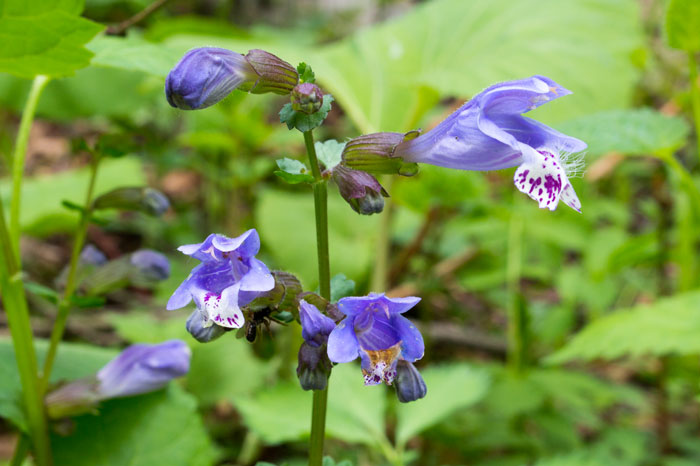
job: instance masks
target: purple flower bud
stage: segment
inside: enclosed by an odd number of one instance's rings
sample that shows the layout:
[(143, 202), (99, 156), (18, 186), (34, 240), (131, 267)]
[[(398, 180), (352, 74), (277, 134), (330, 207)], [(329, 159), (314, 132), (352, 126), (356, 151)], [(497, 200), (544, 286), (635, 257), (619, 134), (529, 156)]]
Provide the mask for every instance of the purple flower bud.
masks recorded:
[(344, 148), (342, 155), (343, 164), (350, 168), (373, 173), (400, 174), (406, 176), (411, 176), (417, 174), (418, 168), (416, 163), (407, 163), (399, 157), (394, 156), (395, 148), (403, 141), (414, 137), (418, 134), (417, 130), (406, 133), (383, 132), (360, 136), (349, 141)]
[(135, 252), (130, 255), (130, 264), (134, 266), (138, 276), (138, 280), (134, 280), (134, 275), (132, 275), (132, 281), (137, 283), (143, 281), (151, 282), (152, 281), (161, 281), (167, 279), (170, 275), (170, 265), (168, 259), (161, 253), (148, 249), (142, 249)]
[(292, 108), (296, 111), (308, 114), (312, 114), (318, 111), (321, 107), (323, 103), (323, 94), (320, 88), (316, 85), (312, 83), (303, 83), (296, 86), (292, 91), (291, 98)]
[(580, 165), (579, 161), (570, 158), (570, 154), (582, 151), (588, 146), (583, 142), (521, 115), (548, 102), (572, 93), (545, 76), (534, 76), (529, 78), (496, 84), (478, 94), (433, 129), (414, 139), (404, 141), (397, 145), (392, 155), (407, 162), (426, 163), (455, 169), (483, 171), (501, 169), (517, 166), (514, 181), (517, 188), (538, 202), (540, 208), (555, 210), (560, 200), (579, 212), (581, 205), (568, 178)]
[(194, 310), (186, 322), (186, 329), (196, 340), (202, 343), (206, 343), (217, 339), (230, 329), (216, 325), (211, 325), (207, 327), (204, 326), (205, 321), (199, 310)]
[(205, 320), (204, 328), (214, 324), (230, 328), (241, 328), (245, 321), (241, 307), (248, 305), (254, 300), (275, 288), (275, 280), (266, 265), (255, 257), (260, 248), (260, 240), (256, 230), (252, 229), (236, 238), (229, 238), (222, 235), (210, 234), (204, 242), (181, 246), (178, 250), (202, 262), (176, 290), (168, 301), (167, 310), (183, 308), (193, 300)]
[(97, 391), (100, 400), (141, 394), (157, 390), (165, 386), (172, 379), (186, 374), (189, 370), (191, 351), (185, 343), (179, 340), (171, 340), (157, 345), (137, 344), (128, 347), (100, 370), (97, 374), (98, 385)]
[(332, 332), (335, 327), (335, 322), (330, 318), (319, 311), (317, 307), (302, 299), (299, 304), (299, 316), (302, 327), (302, 336), (309, 345), (316, 347), (326, 343), (328, 339), (328, 335)]
[(48, 416), (52, 419), (59, 419), (86, 413), (91, 411), (96, 408), (99, 402), (98, 385), (97, 379), (93, 376), (61, 385), (57, 388), (50, 391), (45, 398), (45, 405)]
[(396, 377), (397, 362), (401, 360), (413, 362), (423, 357), (424, 345), (422, 336), (416, 327), (406, 318), (400, 315), (413, 307), (421, 300), (417, 297), (389, 298), (382, 294), (372, 293), (365, 297), (347, 297), (338, 301), (338, 310), (347, 316), (331, 333), (328, 340), (328, 356), (331, 361), (339, 363), (349, 362), (360, 356), (362, 364), (362, 370), (366, 385), (375, 385), (384, 382), (390, 386)]
[(159, 216), (166, 212), (170, 206), (169, 200), (164, 194), (157, 190), (149, 187), (122, 187), (115, 189), (96, 198), (93, 204), (93, 209), (117, 209), (139, 211), (146, 213), (150, 215)]
[(399, 360), (397, 364), (397, 371), (396, 378), (394, 383), (397, 396), (400, 402), (405, 403), (415, 401), (426, 396), (427, 392), (427, 387), (421, 375), (412, 363), (404, 360)]
[(195, 48), (186, 53), (180, 61), (167, 76), (165, 86), (166, 97), (171, 106), (186, 110), (201, 109), (211, 106), (226, 97), (232, 91), (246, 82), (256, 82), (257, 74), (248, 61), (240, 54), (224, 49), (211, 47)]
[(365, 172), (346, 167), (342, 164), (338, 164), (333, 168), (332, 175), (334, 180), (338, 186), (341, 195), (350, 205), (355, 212), (365, 215), (370, 215), (376, 213), (380, 213), (384, 207), (384, 197), (389, 197), (387, 192), (373, 176)]
[(328, 357), (325, 344), (316, 346), (307, 341), (301, 345), (298, 355), (298, 366), (296, 371), (300, 382), (301, 387), (305, 390), (325, 390), (328, 378), (332, 369), (332, 364)]
[(92, 265), (97, 266), (104, 265), (108, 261), (104, 253), (91, 244), (87, 244), (83, 249), (80, 254), (79, 259), (79, 263), (83, 265)]

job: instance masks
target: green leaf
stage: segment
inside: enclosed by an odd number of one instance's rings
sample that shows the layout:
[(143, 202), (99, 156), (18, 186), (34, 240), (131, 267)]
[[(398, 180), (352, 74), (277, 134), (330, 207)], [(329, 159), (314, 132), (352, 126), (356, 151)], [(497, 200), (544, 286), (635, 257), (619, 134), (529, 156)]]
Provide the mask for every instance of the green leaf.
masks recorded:
[[(66, 211), (62, 204), (63, 199), (78, 206), (83, 202), (89, 179), (89, 170), (86, 166), (77, 170), (33, 177), (25, 180), (23, 190), (23, 201), (21, 219), (22, 229), (38, 235), (71, 230), (77, 222), (77, 216), (73, 213)], [(125, 178), (136, 184), (145, 184), (146, 180), (139, 160), (131, 157), (126, 157), (119, 159), (101, 161), (96, 183), (96, 195), (102, 194), (123, 184)], [(7, 202), (10, 188), (9, 182), (3, 181), (0, 185), (3, 200)]]
[(700, 314), (696, 311), (700, 305), (700, 292), (688, 292), (669, 298), (661, 299), (650, 305), (640, 305), (627, 310), (620, 310), (595, 320), (580, 332), (563, 348), (547, 358), (549, 364), (560, 364), (574, 360), (613, 359), (625, 356), (633, 356), (651, 355), (660, 356), (673, 354), (688, 355), (700, 354)]
[[(256, 224), (264, 245), (274, 260), (272, 267), (281, 267), (300, 278), (306, 289), (315, 289), (318, 284), (318, 276), (316, 256), (316, 239), (313, 200), (310, 196), (274, 190), (266, 190), (261, 192), (255, 211)], [(343, 271), (349, 279), (360, 280), (368, 271), (373, 259), (372, 247), (376, 236), (378, 217), (359, 216), (349, 209), (337, 192), (330, 190), (328, 199), (329, 229), (329, 241), (333, 246), (330, 252), (330, 260), (335, 270)]]
[(331, 170), (342, 161), (342, 152), (346, 144), (344, 143), (340, 143), (335, 140), (327, 140), (327, 141), (315, 143), (315, 148), (319, 161), (321, 161), (327, 170)]
[(309, 65), (303, 62), (297, 66), (297, 70), (299, 77), (301, 83), (315, 83), (315, 75), (313, 71)]
[(696, 0), (670, 0), (667, 7), (665, 24), (667, 40), (670, 46), (690, 52), (696, 52), (700, 51), (700, 3)]
[(132, 34), (125, 38), (110, 36), (97, 36), (87, 46), (95, 55), (92, 61), (92, 66), (97, 66), (142, 72), (164, 78), (177, 63), (182, 56), (179, 50), (172, 49), (165, 45), (150, 42)]
[(280, 170), (274, 171), (274, 174), (289, 184), (307, 183), (311, 183), (314, 181), (314, 177), (306, 166), (300, 161), (288, 158), (285, 158), (279, 159), (276, 162)]
[(295, 128), (302, 132), (309, 131), (321, 125), (327, 116), (331, 108), (331, 104), (334, 100), (333, 96), (326, 94), (323, 98), (323, 103), (320, 109), (316, 112), (312, 114), (308, 114), (293, 110), (290, 103), (283, 106), (279, 113), (281, 123), (286, 123), (289, 130)]
[(599, 156), (611, 152), (616, 152), (628, 155), (652, 155), (668, 151), (674, 151), (685, 144), (689, 131), (688, 125), (683, 118), (667, 116), (648, 108), (629, 110), (619, 110), (592, 114), (558, 125), (558, 129), (567, 134), (580, 138), (588, 144), (587, 155)]
[(427, 397), (410, 403), (397, 405), (397, 418), (396, 441), (400, 450), (413, 437), (444, 420), (458, 411), (479, 401), (486, 393), (490, 382), (488, 374), (483, 370), (478, 370), (467, 364), (457, 363), (435, 367), (431, 367), (421, 372), (428, 388)]
[(111, 400), (101, 405), (99, 416), (87, 415), (75, 418), (75, 430), (67, 437), (54, 436), (52, 443), (55, 463), (78, 466), (91, 466), (96, 464), (134, 466), (208, 466), (214, 462), (215, 454), (198, 412), (195, 399), (172, 383), (167, 389), (140, 396)]
[(0, 72), (6, 72), (24, 78), (32, 78), (37, 75), (44, 75), (58, 77), (71, 75), (78, 69), (88, 66), (93, 55), (83, 46), (102, 29), (101, 25), (77, 16), (82, 8), (82, 2), (67, 0), (62, 1), (42, 0), (6, 0), (0, 13), (0, 28), (4, 45), (0, 51)]
[(354, 281), (349, 279), (343, 274), (338, 274), (331, 278), (330, 287), (331, 285), (331, 301), (336, 302), (340, 299), (352, 295), (355, 291), (356, 286)]

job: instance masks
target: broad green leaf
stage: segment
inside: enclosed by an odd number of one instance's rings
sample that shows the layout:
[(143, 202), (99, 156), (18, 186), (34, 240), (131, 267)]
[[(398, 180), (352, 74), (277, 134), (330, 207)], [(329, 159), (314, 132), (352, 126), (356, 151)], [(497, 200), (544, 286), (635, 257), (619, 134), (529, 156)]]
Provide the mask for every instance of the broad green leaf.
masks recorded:
[(700, 315), (697, 311), (700, 305), (700, 292), (688, 292), (669, 298), (660, 299), (653, 304), (637, 306), (628, 310), (621, 310), (597, 319), (573, 337), (565, 347), (548, 357), (546, 362), (558, 364), (574, 360), (613, 359), (625, 356), (653, 355), (658, 356), (674, 354), (687, 355), (700, 354)]
[(325, 169), (330, 170), (341, 162), (342, 152), (345, 146), (345, 144), (332, 139), (322, 142), (315, 142), (315, 148), (318, 159), (325, 167)]
[(278, 159), (276, 162), (280, 170), (274, 171), (274, 174), (289, 184), (310, 183), (314, 181), (314, 178), (309, 169), (305, 165), (305, 164), (297, 160), (288, 158)]
[(179, 50), (172, 49), (162, 44), (158, 44), (147, 41), (135, 35), (131, 35), (125, 38), (101, 35), (93, 39), (86, 47), (95, 54), (91, 65), (134, 71), (138, 71), (165, 78), (171, 69), (175, 66), (182, 56)]
[(700, 51), (700, 3), (696, 0), (670, 0), (667, 7), (665, 24), (668, 43), (672, 47), (692, 52), (696, 52)]
[(413, 437), (444, 420), (458, 411), (479, 401), (486, 393), (490, 382), (488, 374), (483, 370), (476, 370), (470, 365), (459, 363), (455, 363), (447, 365), (428, 368), (422, 372), (428, 391), (426, 397), (411, 403), (397, 405), (397, 416), (398, 424), (396, 432), (396, 444), (401, 448)]
[[(277, 190), (264, 190), (260, 194), (255, 213), (257, 227), (262, 239), (262, 243), (275, 261), (274, 267), (282, 267), (300, 278), (306, 289), (315, 289), (318, 283), (318, 275), (316, 253), (316, 238), (313, 200), (310, 195), (290, 193)], [(330, 251), (331, 271), (344, 273), (349, 279), (357, 280), (363, 277), (367, 272), (372, 260), (371, 246), (376, 234), (377, 217), (359, 216), (349, 208), (332, 187), (329, 191), (328, 205), (330, 242), (333, 246)]]
[[(215, 453), (198, 412), (196, 399), (172, 383), (167, 389), (145, 395), (107, 401), (102, 404), (98, 416), (86, 415), (75, 418), (75, 430), (65, 438), (54, 434), (52, 444), (55, 463), (76, 466), (92, 466), (98, 464), (118, 466), (208, 466), (214, 463)], [(74, 364), (81, 364), (79, 359)]]
[(336, 302), (340, 299), (352, 295), (355, 291), (356, 286), (354, 281), (349, 279), (343, 274), (338, 274), (333, 276), (330, 283), (331, 287), (331, 301)]
[(333, 95), (327, 94), (323, 96), (323, 103), (319, 110), (314, 113), (310, 114), (295, 111), (292, 107), (291, 103), (285, 104), (279, 113), (280, 123), (285, 123), (290, 130), (295, 128), (302, 132), (310, 131), (322, 124), (331, 109), (331, 105), (334, 100)]
[(682, 118), (666, 116), (652, 109), (643, 108), (631, 110), (619, 110), (592, 114), (558, 125), (558, 129), (567, 134), (580, 138), (588, 144), (587, 155), (592, 156), (598, 156), (611, 152), (616, 152), (628, 155), (652, 155), (668, 151), (673, 151), (684, 145), (689, 132), (688, 124)]
[[(77, 215), (66, 210), (61, 203), (65, 200), (74, 203), (83, 203), (89, 179), (89, 171), (87, 166), (73, 171), (64, 172), (48, 175), (42, 175), (26, 179), (23, 188), (23, 202), (21, 218), (22, 229), (37, 234), (45, 234), (62, 231), (67, 231), (74, 227), (78, 219)], [(130, 156), (119, 159), (105, 160), (100, 164), (95, 192), (98, 195), (125, 184), (126, 179), (129, 185), (145, 184), (146, 180), (139, 160)], [(6, 203), (9, 198), (9, 182), (5, 181), (0, 184), (0, 191)]]
[(31, 78), (37, 75), (45, 75), (56, 77), (72, 75), (76, 70), (89, 65), (92, 54), (83, 46), (102, 29), (101, 25), (78, 16), (82, 8), (82, 2), (74, 0), (6, 0), (0, 8), (0, 28), (4, 45), (0, 51), (0, 72), (6, 72), (20, 77)]

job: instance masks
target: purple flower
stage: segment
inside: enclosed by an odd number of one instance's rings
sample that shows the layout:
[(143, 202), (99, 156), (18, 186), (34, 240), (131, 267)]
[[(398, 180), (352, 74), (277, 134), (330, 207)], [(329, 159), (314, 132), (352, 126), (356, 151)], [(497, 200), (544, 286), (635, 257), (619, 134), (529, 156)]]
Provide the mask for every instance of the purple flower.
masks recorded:
[(396, 146), (393, 156), (409, 162), (426, 163), (449, 168), (484, 171), (501, 169), (518, 166), (514, 179), (516, 187), (539, 203), (539, 207), (555, 210), (560, 199), (579, 213), (581, 205), (566, 175), (573, 169), (578, 168), (575, 161), (568, 160), (569, 154), (583, 151), (588, 146), (582, 141), (565, 135), (545, 125), (521, 115), (541, 105), (571, 92), (544, 76), (534, 76), (526, 79), (511, 81), (493, 85), (477, 95), (433, 129), (414, 139), (406, 139)]
[(157, 390), (165, 386), (171, 379), (185, 375), (189, 370), (191, 352), (189, 348), (182, 340), (171, 340), (157, 345), (137, 344), (128, 347), (100, 370), (97, 374), (98, 386), (97, 390), (99, 399), (104, 399), (135, 395)]
[(193, 269), (190, 275), (176, 290), (167, 303), (167, 310), (181, 309), (193, 300), (203, 319), (203, 328), (215, 324), (230, 328), (240, 328), (244, 323), (244, 317), (241, 308), (275, 287), (275, 280), (265, 264), (254, 257), (260, 250), (260, 240), (256, 229), (251, 229), (235, 239), (216, 234), (209, 235), (203, 243), (183, 245), (178, 250), (203, 262)]
[(335, 322), (329, 317), (321, 313), (318, 308), (302, 299), (299, 306), (299, 316), (302, 327), (302, 336), (306, 342), (312, 346), (317, 347), (327, 342), (328, 336), (335, 328)]
[(383, 381), (390, 386), (397, 374), (397, 361), (402, 360), (413, 362), (423, 357), (424, 345), (422, 336), (416, 327), (406, 318), (400, 315), (413, 307), (421, 300), (417, 297), (389, 298), (382, 294), (372, 293), (366, 297), (347, 297), (338, 301), (338, 310), (347, 316), (331, 333), (328, 340), (328, 355), (331, 361), (339, 363), (349, 362), (360, 356), (366, 385), (375, 385)]
[(187, 52), (176, 66), (171, 70), (166, 79), (165, 86), (166, 97), (171, 106), (185, 110), (200, 109), (208, 107), (218, 102), (246, 81), (255, 81), (257, 75), (244, 56), (226, 49), (211, 47), (195, 48)]
[(170, 275), (170, 265), (168, 260), (162, 253), (148, 249), (140, 249), (131, 254), (130, 259), (131, 263), (142, 277), (154, 281), (161, 281), (167, 279)]

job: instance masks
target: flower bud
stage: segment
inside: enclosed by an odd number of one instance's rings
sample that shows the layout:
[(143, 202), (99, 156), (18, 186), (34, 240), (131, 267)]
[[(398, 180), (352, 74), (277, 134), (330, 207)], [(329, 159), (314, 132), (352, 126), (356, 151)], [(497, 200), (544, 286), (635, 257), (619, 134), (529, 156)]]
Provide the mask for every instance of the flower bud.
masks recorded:
[(164, 194), (157, 190), (149, 187), (123, 187), (115, 189), (96, 198), (93, 204), (93, 209), (109, 209), (111, 208), (125, 210), (140, 211), (151, 215), (158, 216), (162, 215), (170, 207), (170, 203), (168, 199)]
[(299, 80), (299, 76), (297, 71), (291, 64), (268, 52), (258, 49), (254, 49), (249, 51), (245, 58), (248, 63), (253, 70), (256, 76), (252, 85), (248, 82), (244, 83), (240, 88), (254, 94), (260, 94), (270, 92), (277, 94), (284, 95), (289, 94), (297, 84)]
[(303, 83), (296, 86), (292, 91), (291, 98), (292, 108), (296, 111), (308, 114), (312, 114), (318, 111), (321, 107), (323, 103), (323, 94), (320, 88), (316, 85), (312, 83)]
[(83, 249), (80, 254), (79, 259), (79, 264), (86, 265), (95, 266), (99, 266), (103, 265), (108, 261), (104, 253), (91, 244), (87, 244)]
[(185, 54), (178, 64), (171, 70), (166, 79), (165, 86), (166, 97), (171, 106), (185, 110), (202, 109), (210, 106), (220, 101), (236, 88), (247, 82), (255, 83), (258, 75), (246, 58), (240, 54), (225, 49), (210, 47), (204, 47), (191, 50)]
[(303, 342), (299, 350), (297, 373), (302, 389), (307, 390), (325, 390), (328, 378), (332, 369), (332, 364), (328, 357), (326, 344), (314, 346), (308, 342)]
[(343, 164), (338, 164), (333, 168), (332, 175), (334, 180), (338, 186), (341, 195), (350, 205), (355, 212), (365, 215), (370, 215), (376, 213), (380, 213), (384, 207), (384, 197), (389, 197), (387, 192), (373, 176), (363, 171), (353, 169), (343, 166)]
[(319, 311), (317, 307), (302, 299), (299, 304), (299, 317), (302, 327), (302, 336), (309, 345), (317, 347), (327, 342), (328, 336), (335, 327), (335, 322), (330, 318)]
[(186, 322), (186, 329), (196, 340), (202, 343), (206, 343), (215, 340), (231, 329), (217, 325), (211, 325), (208, 327), (204, 327), (204, 320), (199, 310), (194, 310)]
[(106, 365), (97, 373), (98, 387), (98, 395), (100, 400), (141, 394), (157, 390), (163, 387), (172, 379), (186, 374), (189, 370), (191, 351), (183, 341), (177, 340), (171, 340), (157, 345), (137, 344), (128, 347)]
[(130, 255), (130, 262), (133, 267), (130, 274), (131, 283), (137, 285), (141, 283), (149, 284), (153, 282), (161, 281), (167, 279), (170, 275), (170, 265), (168, 259), (161, 253), (148, 249), (142, 249), (135, 252)]
[(343, 164), (350, 168), (375, 173), (398, 174), (406, 176), (416, 175), (419, 166), (415, 163), (404, 162), (403, 159), (394, 155), (396, 146), (405, 140), (415, 138), (419, 132), (413, 131), (408, 133), (381, 132), (360, 136), (349, 141), (346, 145), (342, 154)]
[(405, 360), (398, 360), (396, 370), (397, 371), (394, 383), (397, 396), (400, 402), (405, 403), (417, 400), (426, 396), (427, 392), (427, 387), (422, 377), (413, 364)]

